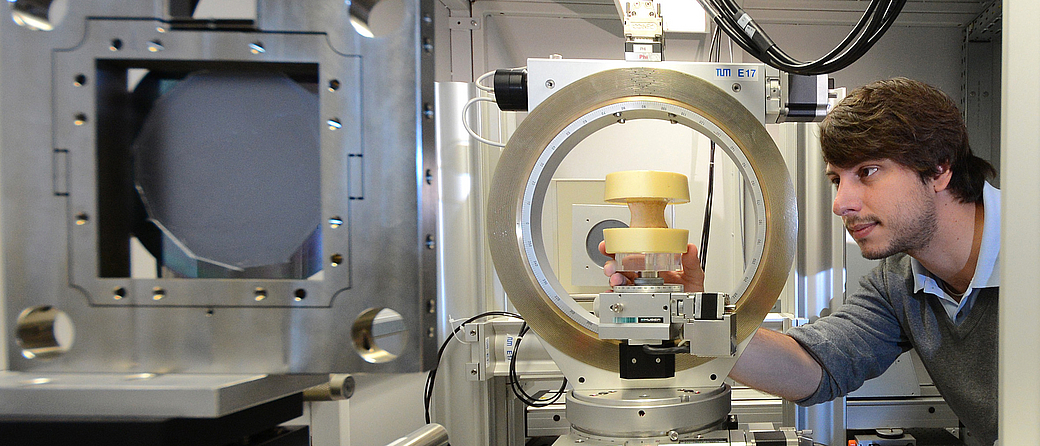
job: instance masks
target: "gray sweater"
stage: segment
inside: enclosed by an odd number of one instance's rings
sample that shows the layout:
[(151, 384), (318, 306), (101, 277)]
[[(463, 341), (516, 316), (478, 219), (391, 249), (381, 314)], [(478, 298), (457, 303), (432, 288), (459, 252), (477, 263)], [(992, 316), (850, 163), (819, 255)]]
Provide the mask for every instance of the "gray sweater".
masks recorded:
[(892, 364), (898, 355), (912, 347), (916, 349), (935, 385), (964, 425), (984, 444), (992, 444), (997, 436), (998, 350), (998, 288), (982, 288), (970, 313), (960, 325), (955, 325), (949, 318), (937, 298), (922, 292), (915, 293), (909, 255), (900, 254), (885, 259), (869, 274), (861, 279), (861, 288), (848, 297), (840, 310), (811, 324), (791, 329), (788, 333), (804, 347), (822, 366), (824, 375), (816, 392), (797, 404), (812, 405), (831, 400), (856, 390), (866, 380), (880, 375)]

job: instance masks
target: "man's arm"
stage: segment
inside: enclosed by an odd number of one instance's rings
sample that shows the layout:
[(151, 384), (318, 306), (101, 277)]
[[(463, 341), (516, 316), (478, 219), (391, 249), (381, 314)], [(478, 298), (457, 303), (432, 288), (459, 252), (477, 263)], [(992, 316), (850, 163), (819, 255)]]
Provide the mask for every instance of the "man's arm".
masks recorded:
[(802, 347), (799, 343), (789, 336), (771, 330), (760, 328), (748, 344), (728, 376), (750, 387), (783, 397), (788, 400), (797, 401), (804, 399), (815, 393), (822, 378), (822, 368)]

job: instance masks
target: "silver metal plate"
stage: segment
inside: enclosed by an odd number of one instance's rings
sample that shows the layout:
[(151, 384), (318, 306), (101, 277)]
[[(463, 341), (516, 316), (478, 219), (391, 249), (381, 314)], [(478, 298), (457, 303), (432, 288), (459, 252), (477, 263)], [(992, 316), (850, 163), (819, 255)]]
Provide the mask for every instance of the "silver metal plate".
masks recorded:
[[(267, 374), (348, 372), (410, 372), (430, 368), (436, 357), (436, 262), (435, 249), (437, 193), (433, 124), (432, 33), (433, 1), (402, 1), (400, 27), (374, 39), (361, 36), (351, 26), (351, 4), (340, 1), (266, 1), (257, 3), (255, 20), (223, 29), (224, 22), (189, 22), (166, 8), (174, 2), (101, 1), (69, 2), (64, 18), (49, 31), (34, 30), (0, 17), (0, 81), (0, 151), (5, 327), (10, 369), (38, 373), (234, 373)], [(319, 96), (314, 125), (320, 136), (319, 197), (311, 197), (319, 206), (321, 273), (307, 278), (189, 279), (130, 275), (130, 234), (135, 234), (130, 149), (136, 121), (145, 116), (130, 96), (139, 73), (166, 72), (173, 83), (178, 76), (209, 69), (286, 73)], [(36, 306), (60, 309), (74, 325), (75, 342), (65, 353), (47, 360), (24, 358), (16, 336), (18, 314)], [(394, 358), (372, 354), (372, 327), (351, 327), (355, 321), (372, 321), (377, 308), (394, 310), (408, 329)], [(10, 14), (14, 3), (6, 3), (0, 14)], [(196, 129), (170, 129), (190, 133)]]
[(101, 417), (166, 418), (176, 417), (215, 418), (299, 392), (309, 387), (328, 381), (328, 375), (295, 375), (291, 376), (234, 374), (222, 375), (180, 374), (159, 375), (148, 373), (123, 374), (37, 373), (0, 372), (0, 416), (88, 417), (94, 419)]

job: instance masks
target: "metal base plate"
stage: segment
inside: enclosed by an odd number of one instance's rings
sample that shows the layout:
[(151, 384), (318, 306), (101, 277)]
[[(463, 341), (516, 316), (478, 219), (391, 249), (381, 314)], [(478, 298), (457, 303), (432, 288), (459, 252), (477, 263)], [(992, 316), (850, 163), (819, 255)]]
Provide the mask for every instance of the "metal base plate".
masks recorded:
[(554, 442), (552, 446), (605, 446), (630, 445), (639, 445), (643, 444), (660, 446), (665, 445), (675, 445), (692, 443), (692, 440), (716, 446), (746, 446), (744, 431), (734, 431), (720, 430), (717, 431), (694, 435), (689, 438), (681, 438), (677, 440), (673, 440), (666, 436), (629, 440), (614, 438), (595, 438), (573, 432), (567, 435), (561, 436)]
[(266, 375), (140, 374), (25, 373), (5, 371), (0, 373), (0, 418), (33, 417), (147, 418), (213, 418), (228, 415), (270, 401), (300, 392), (305, 389), (328, 381), (328, 375)]
[(592, 391), (572, 391), (567, 398), (567, 418), (577, 432), (596, 437), (621, 437), (640, 438), (660, 436), (685, 436), (715, 430), (727, 421), (731, 407), (730, 386), (725, 385), (712, 388), (665, 388)]
[(242, 446), (306, 446), (310, 444), (309, 428), (305, 426), (280, 426), (284, 423), (302, 415), (302, 396), (297, 394), (218, 418), (127, 419), (123, 420), (95, 419), (57, 419), (11, 420), (0, 418), (0, 427), (4, 444), (16, 444), (22, 446), (76, 446), (86, 444), (103, 444), (107, 446), (168, 446), (181, 445), (204, 446), (223, 446), (231, 444)]

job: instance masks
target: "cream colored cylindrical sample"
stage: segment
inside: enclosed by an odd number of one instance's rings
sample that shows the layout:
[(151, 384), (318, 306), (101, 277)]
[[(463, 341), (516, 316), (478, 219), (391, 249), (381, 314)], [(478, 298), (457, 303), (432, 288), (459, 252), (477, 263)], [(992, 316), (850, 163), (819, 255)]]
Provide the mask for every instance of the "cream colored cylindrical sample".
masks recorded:
[(607, 252), (612, 254), (621, 253), (685, 253), (689, 231), (681, 229), (669, 229), (664, 215), (666, 206), (673, 203), (685, 203), (689, 201), (688, 181), (686, 176), (678, 173), (654, 171), (624, 171), (607, 174), (605, 185), (605, 201), (628, 204), (631, 214), (629, 228), (604, 229), (604, 238)]

